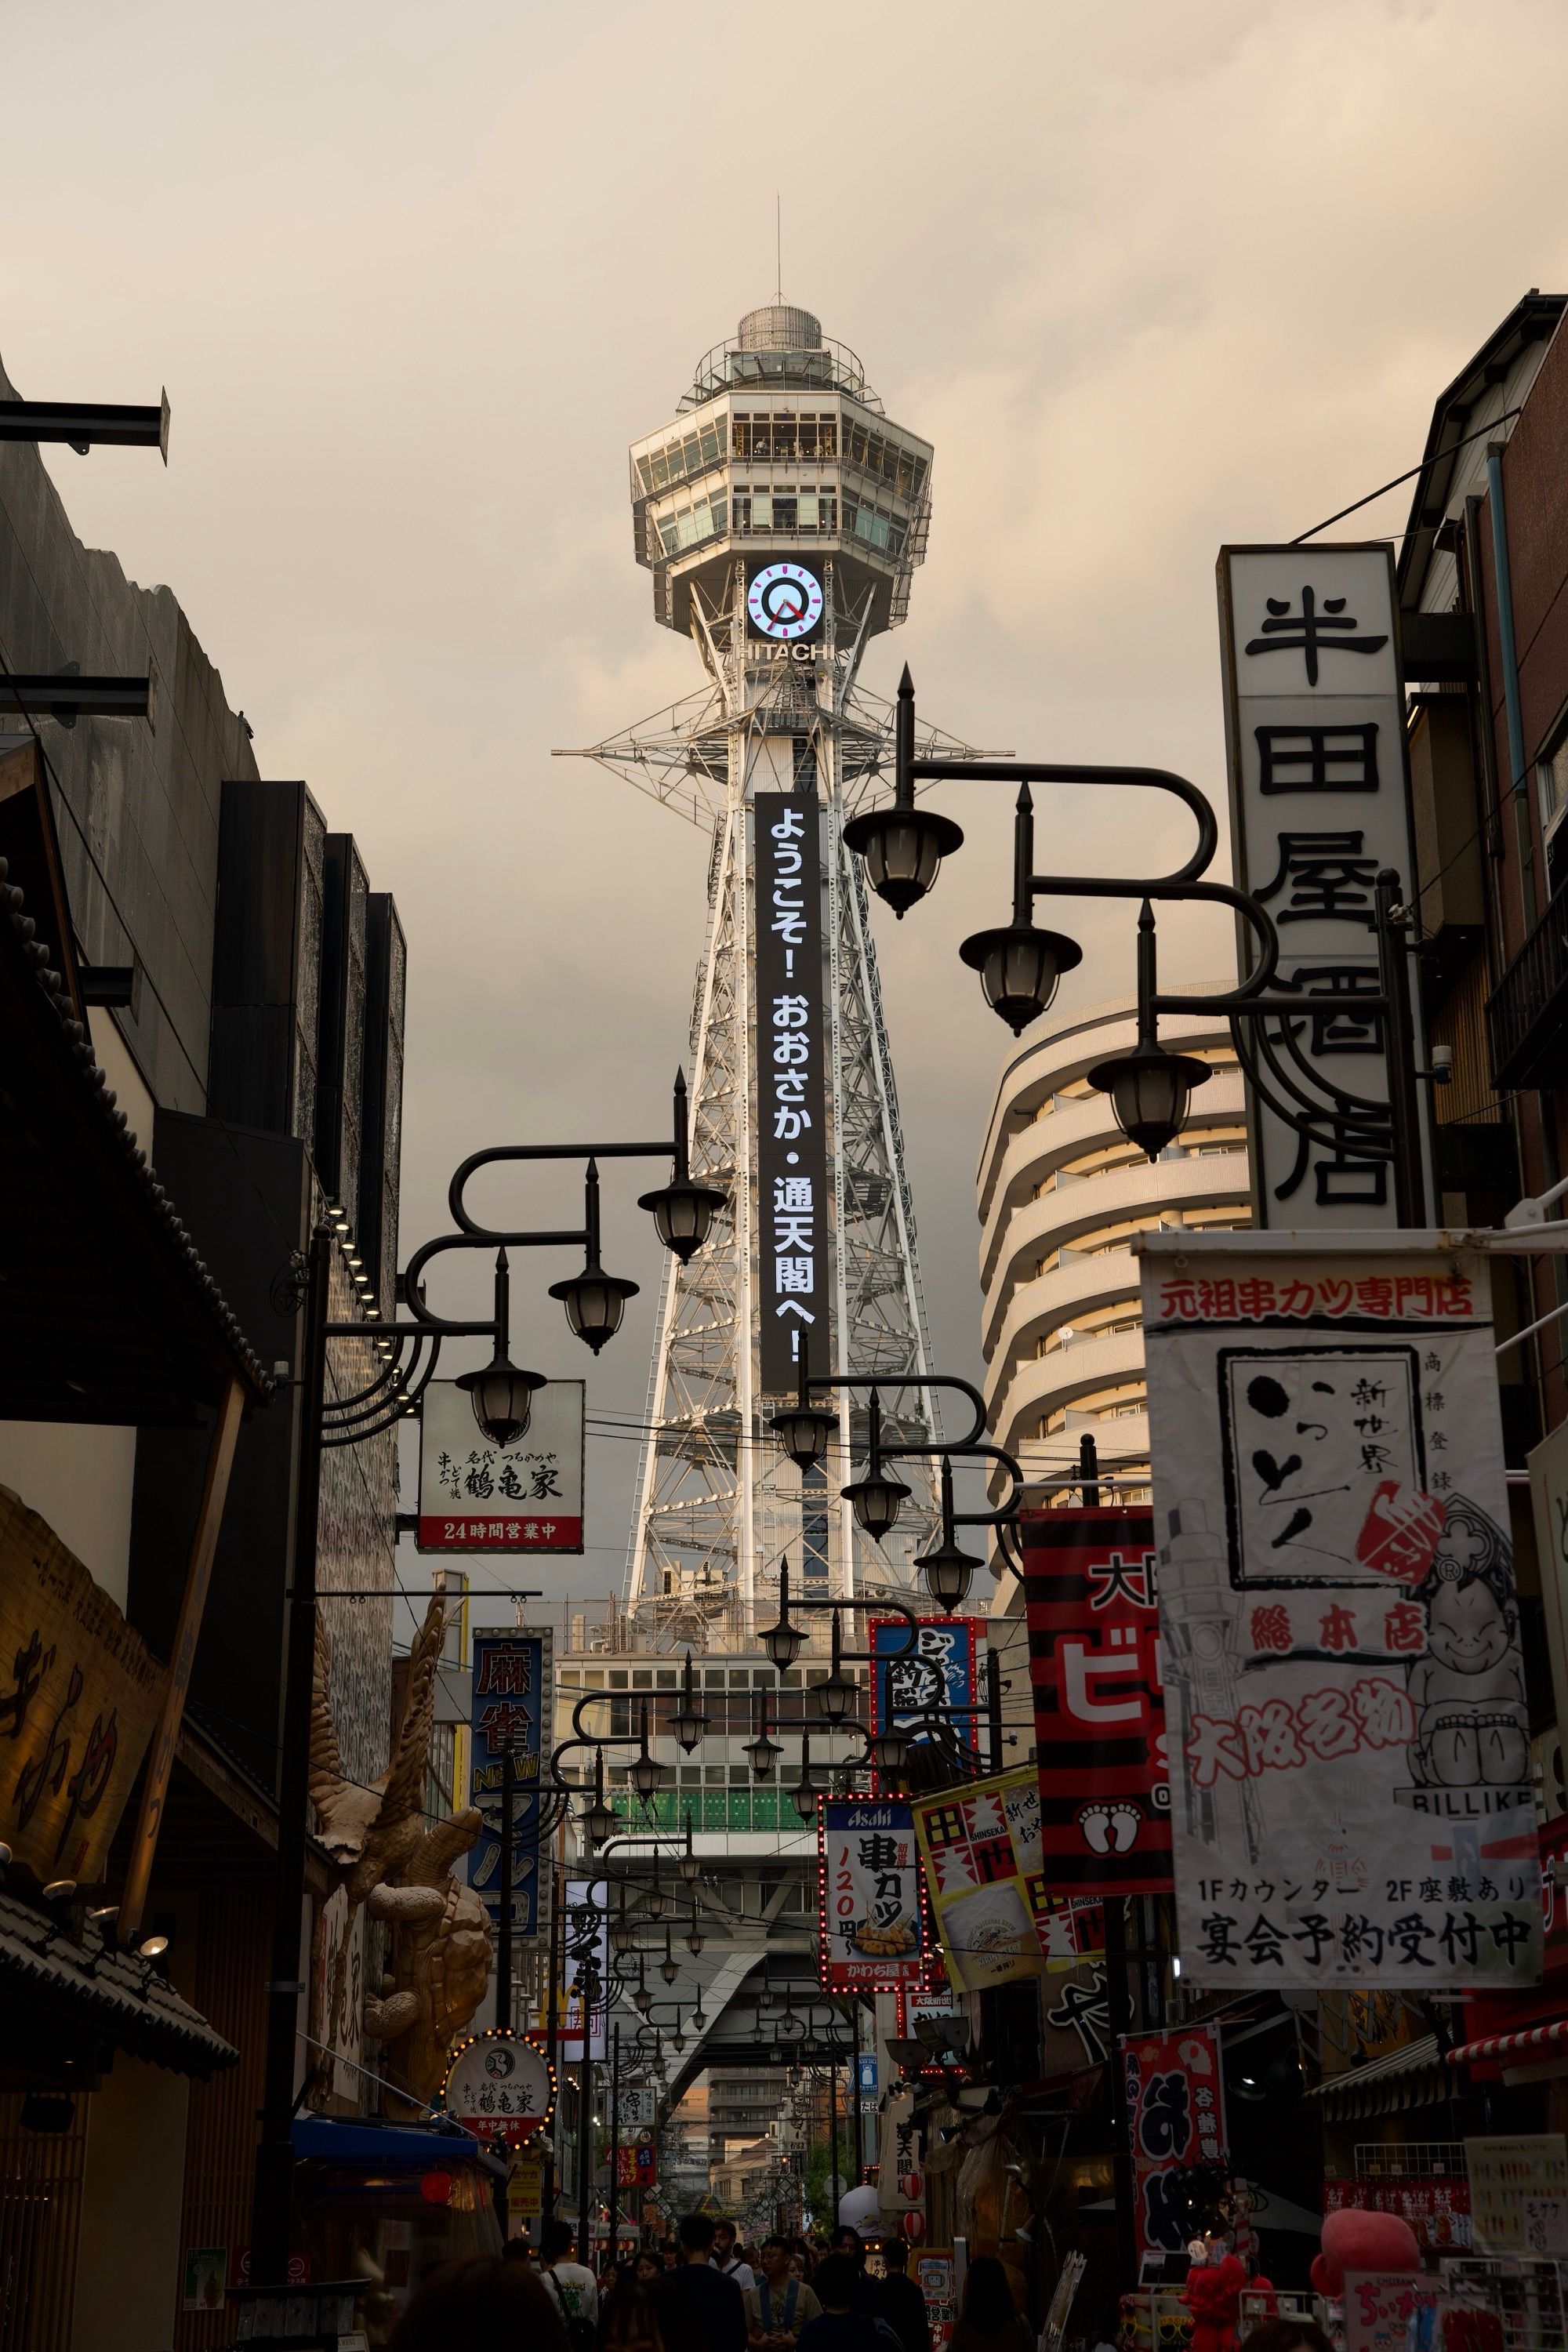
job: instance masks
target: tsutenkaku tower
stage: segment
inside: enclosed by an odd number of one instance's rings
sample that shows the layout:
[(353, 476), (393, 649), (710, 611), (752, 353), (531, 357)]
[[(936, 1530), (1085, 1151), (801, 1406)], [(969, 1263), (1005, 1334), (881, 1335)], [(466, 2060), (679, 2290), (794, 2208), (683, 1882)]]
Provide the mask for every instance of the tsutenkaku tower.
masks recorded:
[[(666, 1267), (625, 1601), (647, 1636), (748, 1638), (774, 1614), (779, 1559), (788, 1554), (795, 1590), (853, 1598), (907, 1584), (914, 1552), (933, 1531), (932, 1481), (920, 1464), (898, 1465), (913, 1492), (887, 1542), (872, 1545), (838, 1496), (864, 1447), (866, 1395), (843, 1402), (839, 1446), (807, 1490), (766, 1429), (804, 1344), (811, 1370), (916, 1376), (928, 1368), (913, 1218), (863, 881), (842, 829), (891, 761), (891, 708), (858, 684), (867, 646), (906, 616), (912, 572), (926, 551), (932, 448), (888, 420), (854, 353), (825, 340), (816, 317), (779, 301), (743, 317), (735, 340), (704, 357), (673, 421), (632, 446), (631, 486), (637, 559), (651, 572), (656, 620), (690, 638), (706, 677), (700, 689), (670, 709), (586, 752), (710, 835), (707, 929), (690, 1022), (692, 1171), (728, 1192), (731, 1208), (692, 1264)], [(884, 1397), (885, 1433), (923, 1440), (931, 1431), (931, 1398), (914, 1387)]]

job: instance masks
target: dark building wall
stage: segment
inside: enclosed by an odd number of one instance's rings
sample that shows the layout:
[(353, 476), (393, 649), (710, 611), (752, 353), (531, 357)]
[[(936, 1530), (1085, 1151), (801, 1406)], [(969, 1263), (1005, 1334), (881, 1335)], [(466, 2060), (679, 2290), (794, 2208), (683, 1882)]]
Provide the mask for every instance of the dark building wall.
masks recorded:
[(216, 1118), (315, 1143), (327, 829), (319, 810), (303, 782), (228, 781), (222, 789), (214, 974), (209, 1109)]
[[(36, 714), (54, 776), (64, 866), (80, 945), (91, 963), (142, 963), (145, 973), (137, 1009), (115, 1016), (156, 1100), (186, 1112), (205, 1108), (221, 779), (257, 774), (246, 725), (227, 706), (221, 677), (206, 657), (171, 591), (131, 583), (113, 553), (84, 548), (34, 446), (0, 443), (0, 660), (16, 672), (56, 673), (73, 661), (86, 674), (152, 676), (153, 720), (82, 719), (72, 728)], [(141, 453), (153, 494), (163, 482), (155, 454)], [(21, 397), (0, 368), (0, 398)], [(58, 464), (107, 462), (59, 455)]]

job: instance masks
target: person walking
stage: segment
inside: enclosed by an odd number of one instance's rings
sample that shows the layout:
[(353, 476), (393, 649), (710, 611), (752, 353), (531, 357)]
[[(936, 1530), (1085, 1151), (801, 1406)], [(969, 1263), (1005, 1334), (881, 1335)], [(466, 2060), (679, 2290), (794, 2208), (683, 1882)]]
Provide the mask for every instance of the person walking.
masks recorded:
[(591, 2270), (586, 2265), (566, 2259), (574, 2240), (570, 2225), (560, 2220), (545, 2221), (541, 2233), (541, 2271), (542, 2282), (561, 2315), (572, 2352), (591, 2352), (595, 2341), (599, 2305), (597, 2284)]
[(830, 2260), (843, 2260), (851, 2267), (855, 2278), (854, 2308), (874, 2317), (882, 2315), (881, 2284), (867, 2269), (864, 2242), (858, 2230), (851, 2225), (841, 2225), (832, 2233)]
[(781, 2235), (766, 2237), (760, 2251), (761, 2276), (745, 2297), (748, 2320), (748, 2339), (752, 2352), (791, 2352), (803, 2326), (820, 2313), (821, 2305), (813, 2289), (793, 2272), (789, 2244)]
[(529, 2345), (531, 2352), (567, 2352), (567, 2334), (557, 2308), (531, 2272), (514, 2261), (482, 2256), (442, 2264), (418, 2287), (387, 2339), (388, 2352), (450, 2352), (454, 2346)]
[(980, 2256), (971, 2261), (965, 2277), (960, 2315), (953, 2326), (949, 2352), (1035, 2352), (1035, 2333), (1023, 2314), (1015, 2305), (1006, 2269), (996, 2257)]
[(712, 2265), (723, 2275), (732, 2280), (743, 2295), (751, 2292), (755, 2284), (754, 2272), (737, 2245), (736, 2225), (727, 2218), (715, 2219)]
[(863, 2283), (851, 2258), (835, 2253), (821, 2262), (811, 2283), (821, 2305), (820, 2314), (804, 2326), (796, 2341), (796, 2352), (881, 2352), (885, 2344), (891, 2352), (891, 2333), (859, 2299)]
[(732, 2279), (721, 2273), (710, 2262), (716, 2231), (710, 2216), (696, 2211), (682, 2217), (677, 2231), (680, 2261), (656, 2286), (657, 2307), (664, 2343), (682, 2352), (748, 2352), (744, 2298)]
[(883, 2246), (884, 2276), (879, 2288), (879, 2312), (894, 2330), (903, 2352), (931, 2352), (931, 2326), (924, 2295), (907, 2272), (908, 2249), (901, 2238), (891, 2238)]

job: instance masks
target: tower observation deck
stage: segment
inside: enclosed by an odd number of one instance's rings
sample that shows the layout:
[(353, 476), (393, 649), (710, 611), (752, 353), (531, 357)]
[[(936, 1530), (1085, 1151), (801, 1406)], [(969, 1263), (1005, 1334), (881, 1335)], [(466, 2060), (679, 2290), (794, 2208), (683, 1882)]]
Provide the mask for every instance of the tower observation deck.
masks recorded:
[[(907, 1587), (915, 1554), (936, 1526), (932, 1483), (921, 1465), (900, 1465), (913, 1493), (891, 1535), (873, 1544), (838, 1496), (864, 1451), (866, 1393), (841, 1397), (839, 1445), (805, 1486), (766, 1428), (777, 1399), (793, 1391), (802, 1347), (812, 1369), (910, 1379), (883, 1397), (885, 1432), (922, 1442), (933, 1433), (915, 1231), (891, 1062), (859, 865), (842, 844), (845, 820), (891, 784), (892, 707), (858, 684), (868, 642), (906, 618), (912, 574), (927, 551), (932, 446), (888, 418), (855, 353), (826, 338), (812, 313), (779, 301), (746, 314), (733, 340), (704, 355), (672, 421), (632, 445), (629, 471), (637, 559), (650, 572), (656, 620), (690, 638), (704, 676), (700, 688), (667, 711), (583, 751), (709, 835), (707, 929), (690, 1015), (692, 1171), (727, 1191), (731, 1208), (691, 1265), (666, 1267), (624, 1604), (649, 1645), (750, 1641), (775, 1612), (778, 1563), (787, 1555), (797, 1591), (866, 1600)], [(923, 730), (922, 755), (970, 748)]]

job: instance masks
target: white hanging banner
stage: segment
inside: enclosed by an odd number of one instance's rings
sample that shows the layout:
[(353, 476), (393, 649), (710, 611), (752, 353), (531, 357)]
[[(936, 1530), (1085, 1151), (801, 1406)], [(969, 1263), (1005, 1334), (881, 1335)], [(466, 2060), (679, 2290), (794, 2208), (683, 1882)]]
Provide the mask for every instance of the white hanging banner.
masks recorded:
[(1386, 1985), (1429, 1992), (1536, 1981), (1540, 1972), (1539, 1866), (1487, 1262), (1439, 1250), (1436, 1235), (1335, 1237), (1244, 1233), (1201, 1244), (1177, 1234), (1142, 1236), (1143, 1302), (1179, 1932), (1184, 1979), (1211, 1987)]

